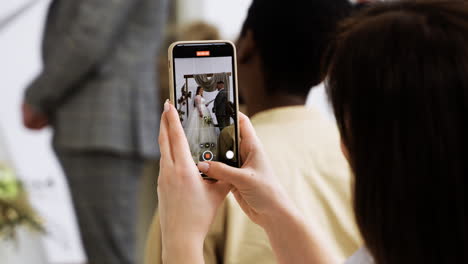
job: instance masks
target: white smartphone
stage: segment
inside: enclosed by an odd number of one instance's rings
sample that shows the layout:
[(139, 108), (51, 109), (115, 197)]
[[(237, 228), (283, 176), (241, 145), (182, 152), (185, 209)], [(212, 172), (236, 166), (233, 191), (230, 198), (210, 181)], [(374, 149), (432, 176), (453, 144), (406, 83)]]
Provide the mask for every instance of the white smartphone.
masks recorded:
[(235, 45), (231, 41), (221, 40), (217, 41), (190, 41), (173, 43), (169, 48), (170, 98), (177, 110), (188, 141), (193, 159), (195, 163), (203, 161), (218, 161), (236, 167), (240, 167), (239, 148), (238, 98), (236, 55)]

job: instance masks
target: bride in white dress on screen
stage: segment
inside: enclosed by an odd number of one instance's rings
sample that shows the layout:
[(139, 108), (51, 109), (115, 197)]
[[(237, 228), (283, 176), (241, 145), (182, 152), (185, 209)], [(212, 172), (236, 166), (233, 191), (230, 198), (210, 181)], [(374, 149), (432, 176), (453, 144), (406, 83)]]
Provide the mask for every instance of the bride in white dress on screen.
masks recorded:
[(214, 126), (211, 114), (207, 107), (205, 98), (203, 96), (203, 87), (197, 87), (196, 95), (194, 99), (194, 108), (189, 115), (186, 125), (184, 128), (193, 158), (195, 162), (202, 161), (202, 156), (206, 151), (210, 151), (215, 159), (217, 155), (217, 151), (218, 137), (216, 129)]

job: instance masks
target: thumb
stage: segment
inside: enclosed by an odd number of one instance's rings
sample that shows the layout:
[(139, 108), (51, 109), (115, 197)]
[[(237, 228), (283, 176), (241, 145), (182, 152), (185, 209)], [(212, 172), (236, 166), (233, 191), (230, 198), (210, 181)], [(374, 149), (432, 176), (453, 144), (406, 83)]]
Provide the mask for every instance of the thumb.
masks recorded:
[(220, 162), (216, 162), (210, 161), (212, 162), (201, 162), (197, 165), (199, 170), (203, 173), (211, 178), (225, 182), (237, 186), (245, 182), (245, 176), (246, 172), (243, 169), (232, 167)]

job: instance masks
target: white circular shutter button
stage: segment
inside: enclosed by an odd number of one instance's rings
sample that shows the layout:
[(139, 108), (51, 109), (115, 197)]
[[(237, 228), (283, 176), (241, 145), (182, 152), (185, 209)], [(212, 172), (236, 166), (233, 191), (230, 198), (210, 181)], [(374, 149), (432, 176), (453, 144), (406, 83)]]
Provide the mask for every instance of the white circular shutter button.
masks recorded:
[(230, 150), (228, 151), (227, 151), (225, 155), (227, 159), (231, 160), (232, 159), (234, 158), (234, 152)]

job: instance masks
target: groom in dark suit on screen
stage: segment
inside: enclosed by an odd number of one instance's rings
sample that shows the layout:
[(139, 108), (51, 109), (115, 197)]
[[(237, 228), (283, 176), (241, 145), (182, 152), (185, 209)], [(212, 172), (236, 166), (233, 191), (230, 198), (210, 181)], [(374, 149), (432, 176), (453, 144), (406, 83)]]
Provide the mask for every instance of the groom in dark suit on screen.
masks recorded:
[(220, 80), (217, 84), (217, 87), (218, 93), (215, 99), (213, 108), (213, 112), (215, 113), (218, 125), (220, 132), (227, 126), (229, 125), (230, 117), (228, 114), (227, 109), (228, 104), (227, 93), (225, 89), (224, 88), (224, 82)]

